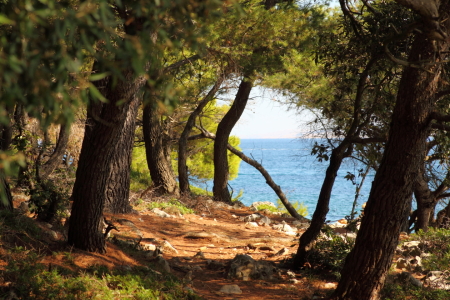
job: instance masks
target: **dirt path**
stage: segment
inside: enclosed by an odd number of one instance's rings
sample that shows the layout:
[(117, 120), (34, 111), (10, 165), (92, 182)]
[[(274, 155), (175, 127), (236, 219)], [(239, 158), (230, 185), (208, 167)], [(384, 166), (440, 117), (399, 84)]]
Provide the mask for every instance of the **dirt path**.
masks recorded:
[[(120, 232), (112, 231), (115, 240), (108, 240), (108, 250), (105, 255), (90, 253), (74, 249), (70, 250), (71, 263), (76, 267), (84, 268), (94, 265), (102, 264), (112, 268), (151, 264), (156, 258), (147, 250), (161, 249), (163, 258), (169, 263), (171, 273), (185, 280), (186, 288), (190, 288), (206, 299), (244, 299), (248, 300), (265, 299), (318, 299), (335, 286), (332, 283), (298, 273), (287, 275), (285, 269), (280, 269), (272, 280), (231, 280), (226, 278), (226, 269), (232, 259), (238, 254), (246, 254), (257, 260), (271, 262), (276, 266), (296, 252), (299, 238), (274, 229), (272, 224), (287, 224), (294, 228), (293, 218), (266, 214), (271, 221), (271, 225), (254, 227), (241, 219), (254, 213), (248, 207), (238, 208), (220, 205), (217, 207), (210, 202), (195, 206), (197, 214), (189, 214), (173, 217), (161, 217), (146, 209), (141, 209), (139, 213), (114, 215), (107, 213), (106, 218), (114, 223)], [(67, 255), (48, 255), (41, 262), (55, 265), (62, 264), (67, 260)], [(242, 294), (225, 294), (218, 291), (225, 285), (239, 285)], [(123, 250), (123, 246), (118, 246), (117, 240), (123, 244), (128, 243), (142, 250), (140, 255), (133, 255)], [(49, 232), (49, 228), (44, 223), (40, 226)], [(281, 256), (276, 254), (283, 249)]]

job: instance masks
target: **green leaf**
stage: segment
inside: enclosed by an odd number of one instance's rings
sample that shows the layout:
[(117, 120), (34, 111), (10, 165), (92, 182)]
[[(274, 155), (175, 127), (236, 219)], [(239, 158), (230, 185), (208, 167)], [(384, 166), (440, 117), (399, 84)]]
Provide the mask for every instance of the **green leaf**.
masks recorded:
[(14, 21), (6, 17), (5, 15), (1, 14), (0, 15), (0, 24), (14, 25), (15, 23)]
[(91, 83), (90, 85), (89, 83), (89, 90), (92, 96), (98, 100), (104, 103), (107, 103), (108, 101), (95, 86)]

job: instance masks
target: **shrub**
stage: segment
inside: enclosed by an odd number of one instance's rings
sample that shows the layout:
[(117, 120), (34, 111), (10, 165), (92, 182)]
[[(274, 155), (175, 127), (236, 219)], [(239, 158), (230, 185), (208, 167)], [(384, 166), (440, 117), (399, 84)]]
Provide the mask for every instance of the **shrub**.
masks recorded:
[[(292, 205), (294, 208), (301, 216), (306, 217), (308, 214), (308, 210), (307, 205), (306, 207), (302, 201), (301, 203), (297, 201), (293, 203), (292, 204)], [(289, 213), (280, 199), (277, 199), (277, 208), (280, 212), (289, 214)]]
[(158, 208), (164, 209), (171, 208), (175, 208), (182, 214), (191, 214), (195, 213), (194, 210), (187, 207), (177, 199), (170, 199), (169, 201), (165, 202), (154, 202), (150, 203), (149, 208), (149, 209)]

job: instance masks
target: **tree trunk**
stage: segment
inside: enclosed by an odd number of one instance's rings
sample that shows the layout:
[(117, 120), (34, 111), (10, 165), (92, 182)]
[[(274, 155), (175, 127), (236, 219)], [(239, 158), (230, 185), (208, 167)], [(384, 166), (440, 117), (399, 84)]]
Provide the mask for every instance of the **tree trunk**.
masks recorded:
[(349, 144), (344, 140), (339, 146), (332, 150), (332, 152), (329, 165), (327, 169), (324, 181), (322, 185), (317, 204), (310, 225), (306, 231), (300, 236), (299, 247), (293, 261), (293, 267), (297, 269), (303, 266), (303, 264), (307, 261), (307, 257), (312, 247), (320, 232), (320, 230), (324, 224), (329, 208), (329, 203), (333, 187), (337, 173), (340, 167)]
[(229, 175), (227, 149), (228, 139), (233, 128), (241, 116), (246, 106), (253, 84), (253, 79), (250, 79), (250, 74), (246, 74), (243, 78), (238, 89), (235, 99), (230, 109), (219, 123), (216, 134), (216, 138), (214, 144), (214, 183), (213, 190), (214, 200), (229, 203), (231, 202), (231, 196), (227, 186)]
[(70, 132), (70, 127), (65, 124), (61, 124), (60, 127), (59, 137), (54, 150), (52, 154), (45, 164), (40, 167), (39, 175), (42, 180), (47, 179), (57, 166), (62, 162), (65, 151), (69, 140)]
[[(292, 217), (297, 218), (295, 219), (301, 220), (305, 218), (300, 215), (288, 200), (286, 196), (281, 189), (281, 187), (275, 183), (270, 175), (263, 166), (256, 161), (250, 158), (243, 153), (239, 151), (231, 145), (227, 143), (227, 149), (234, 154), (240, 158), (245, 162), (257, 169), (266, 180), (266, 183), (271, 187)], [(203, 128), (201, 128), (202, 134), (207, 138), (214, 140), (217, 139), (215, 135), (207, 131)]]
[(68, 235), (68, 243), (83, 250), (103, 253), (107, 250), (103, 233), (103, 210), (106, 199), (106, 193), (111, 174), (112, 163), (116, 155), (116, 146), (119, 142), (126, 126), (126, 121), (128, 113), (139, 94), (139, 90), (145, 81), (143, 78), (134, 78), (133, 72), (126, 72), (124, 76), (124, 80), (113, 83), (110, 77), (94, 82), (100, 92), (108, 99), (108, 103), (91, 102), (88, 108), (88, 119), (86, 123), (86, 132), (84, 137), (72, 196), (73, 204)]
[(109, 180), (107, 184), (106, 199), (104, 210), (113, 213), (131, 213), (132, 208), (129, 202), (130, 186), (130, 176), (132, 156), (136, 124), (136, 119), (141, 101), (141, 97), (136, 96), (130, 104), (130, 107), (127, 113), (125, 123), (120, 134), (120, 140), (114, 146), (115, 149), (111, 163), (111, 171)]
[[(379, 293), (384, 283), (385, 277), (392, 261), (393, 254), (398, 242), (400, 228), (404, 222), (405, 214), (414, 186), (420, 165), (423, 163), (430, 126), (430, 115), (433, 107), (442, 65), (436, 64), (427, 71), (418, 68), (406, 67), (403, 72), (398, 91), (396, 104), (393, 113), (389, 137), (381, 163), (374, 180), (354, 249), (348, 255), (341, 273), (342, 277), (331, 299), (379, 299)], [(429, 60), (434, 59), (435, 54), (430, 41), (422, 34), (417, 36), (410, 52), (409, 61)]]
[(190, 189), (188, 173), (187, 163), (187, 144), (189, 135), (195, 125), (195, 121), (197, 117), (202, 111), (207, 104), (211, 101), (219, 89), (221, 85), (224, 80), (224, 76), (221, 75), (208, 93), (198, 105), (194, 111), (191, 114), (188, 119), (181, 135), (179, 139), (178, 146), (178, 167), (179, 181), (180, 189), (181, 193), (186, 194), (190, 193)]
[(417, 211), (416, 216), (417, 218), (415, 226), (415, 231), (422, 229), (423, 231), (427, 231), (431, 215), (434, 213), (435, 204), (438, 200), (434, 193), (429, 189), (428, 183), (425, 178), (423, 162), (422, 164), (417, 177), (416, 182), (414, 189), (414, 193), (417, 203)]
[(166, 137), (165, 128), (161, 121), (161, 117), (158, 111), (156, 103), (149, 103), (144, 107), (143, 118), (143, 128), (147, 162), (151, 177), (155, 190), (159, 194), (173, 194), (177, 195), (179, 192), (178, 186), (171, 166), (170, 154), (168, 140)]

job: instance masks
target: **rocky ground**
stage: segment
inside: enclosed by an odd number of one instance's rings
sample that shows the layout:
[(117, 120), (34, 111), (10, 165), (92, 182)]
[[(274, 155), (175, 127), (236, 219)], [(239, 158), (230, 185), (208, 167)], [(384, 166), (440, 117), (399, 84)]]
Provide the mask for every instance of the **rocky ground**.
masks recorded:
[[(53, 248), (65, 249), (61, 253), (70, 253), (70, 263), (72, 268), (84, 268), (94, 265), (102, 264), (110, 268), (128, 268), (138, 265), (146, 265), (158, 272), (170, 272), (185, 281), (185, 289), (190, 289), (207, 299), (321, 299), (336, 287), (337, 282), (324, 279), (328, 277), (314, 275), (306, 269), (297, 273), (284, 267), (285, 260), (297, 251), (299, 237), (308, 225), (308, 219), (300, 221), (286, 215), (274, 214), (267, 211), (257, 212), (255, 208), (236, 204), (232, 206), (214, 202), (206, 198), (179, 200), (184, 204), (194, 210), (195, 214), (181, 214), (177, 207), (168, 207), (163, 210), (149, 207), (150, 201), (164, 201), (165, 199), (146, 199), (135, 202), (135, 212), (131, 214), (106, 214), (106, 219), (116, 226), (117, 230), (111, 231), (108, 241), (108, 251), (104, 255), (86, 252), (70, 248), (64, 243), (65, 237), (64, 227), (43, 223), (38, 223), (47, 233), (48, 241)], [(417, 276), (410, 276), (417, 268), (419, 255), (411, 250), (415, 247), (398, 249), (397, 264), (399, 275), (403, 271), (404, 280), (417, 280)], [(51, 265), (67, 264), (67, 254), (45, 256), (42, 262)], [(15, 196), (15, 206), (26, 211), (25, 205), (20, 203), (27, 199), (21, 196)], [(334, 230), (343, 235), (355, 235), (341, 228)]]

